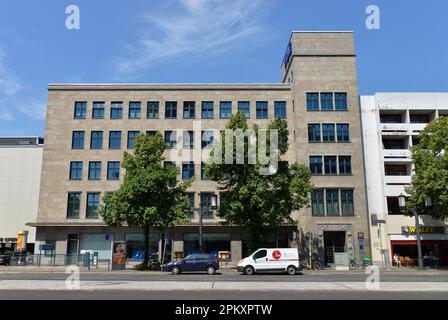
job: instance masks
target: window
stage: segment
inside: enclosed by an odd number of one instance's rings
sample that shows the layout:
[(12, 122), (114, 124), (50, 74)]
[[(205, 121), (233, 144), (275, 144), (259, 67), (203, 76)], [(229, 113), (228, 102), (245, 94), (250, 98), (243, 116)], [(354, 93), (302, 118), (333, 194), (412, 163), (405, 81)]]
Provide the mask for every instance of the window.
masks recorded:
[(257, 252), (253, 255), (253, 258), (254, 260), (263, 258), (267, 256), (267, 250), (261, 250)]
[(335, 93), (335, 109), (341, 111), (346, 111), (347, 109), (347, 93)]
[(308, 93), (306, 94), (307, 104), (307, 110), (310, 111), (318, 111), (319, 109), (319, 93)]
[(123, 115), (123, 103), (121, 102), (112, 102), (111, 105), (111, 109), (110, 118), (113, 119), (122, 119)]
[(98, 213), (100, 205), (100, 193), (87, 193), (87, 203), (86, 214), (86, 218), (93, 219), (97, 219), (98, 217)]
[(93, 149), (102, 149), (103, 145), (103, 132), (101, 131), (92, 131), (91, 134), (91, 139), (90, 148)]
[(165, 118), (169, 119), (172, 118), (172, 119), (177, 118), (177, 102), (175, 101), (167, 101), (165, 104)]
[(209, 180), (209, 179), (206, 174), (206, 168), (207, 164), (205, 163), (201, 163), (201, 180)]
[(387, 202), (388, 214), (391, 215), (403, 215), (403, 213), (399, 206), (399, 202), (398, 197), (387, 197)]
[(121, 147), (121, 131), (110, 131), (109, 134), (109, 149), (120, 149)]
[(83, 162), (77, 161), (75, 162), (71, 162), (70, 165), (70, 170), (69, 179), (72, 180), (82, 180), (82, 174)]
[(94, 102), (93, 105), (92, 114), (92, 118), (95, 119), (104, 119), (104, 115), (105, 103), (103, 102)]
[(324, 111), (332, 111), (333, 109), (333, 93), (321, 93), (320, 98), (321, 96), (321, 110)]
[(311, 200), (312, 216), (325, 216), (324, 197), (324, 191), (322, 190), (315, 190), (311, 192)]
[(79, 192), (72, 192), (68, 194), (67, 214), (67, 218), (75, 219), (73, 218), (79, 218), (80, 211), (80, 207), (81, 193)]
[(182, 178), (183, 180), (187, 180), (193, 178), (195, 174), (194, 169), (194, 163), (192, 162), (184, 162), (182, 165)]
[(354, 214), (353, 195), (353, 190), (341, 190), (341, 212), (343, 216), (353, 216)]
[(409, 175), (408, 173), (407, 166), (405, 165), (397, 165), (385, 164), (385, 175), (388, 176), (405, 176)]
[(129, 119), (140, 119), (141, 115), (141, 102), (130, 102), (129, 105), (129, 116), (128, 114)]
[(310, 168), (311, 174), (316, 175), (321, 175), (322, 173), (322, 157), (320, 156), (310, 156)]
[(186, 213), (191, 219), (194, 215), (195, 201), (195, 193), (187, 193), (187, 202), (188, 200), (189, 208), (188, 208)]
[(227, 119), (231, 118), (232, 114), (232, 102), (226, 101), (221, 101), (220, 104), (220, 118), (223, 119)]
[(336, 175), (337, 173), (337, 157), (335, 156), (325, 156), (324, 158), (324, 162), (325, 174), (328, 175)]
[(146, 136), (149, 137), (155, 137), (157, 133), (157, 131), (153, 131), (149, 130), (151, 131), (146, 131)]
[(159, 102), (157, 101), (149, 101), (151, 102), (147, 102), (147, 119), (158, 119), (159, 117)]
[(213, 218), (212, 199), (213, 193), (202, 193), (200, 194), (201, 198), (201, 213), (203, 217), (207, 219), (211, 219)]
[(268, 102), (264, 101), (260, 101), (256, 102), (256, 118), (259, 119), (267, 119), (268, 117)]
[(286, 119), (287, 115), (286, 114), (286, 102), (282, 101), (276, 101), (274, 104), (274, 117), (284, 119)]
[(338, 216), (340, 215), (339, 210), (339, 191), (337, 190), (326, 190), (326, 202), (327, 216)]
[(195, 117), (195, 102), (193, 101), (186, 101), (184, 102), (183, 113), (183, 118), (186, 119), (194, 119)]
[(213, 144), (214, 138), (213, 131), (202, 131), (202, 138), (201, 145), (202, 149), (211, 148)]
[(171, 149), (175, 148), (176, 146), (176, 132), (172, 131), (165, 131), (165, 137), (164, 135), (165, 144), (166, 148)]
[(337, 136), (338, 142), (350, 142), (349, 125), (350, 124), (337, 124)]
[(138, 131), (130, 131), (128, 132), (127, 147), (129, 149), (133, 149), (134, 145), (134, 141), (137, 136), (138, 136), (140, 132)]
[(382, 141), (384, 150), (385, 149), (406, 149), (405, 144), (405, 139), (385, 139), (384, 136)]
[(210, 119), (214, 118), (214, 103), (210, 101), (203, 101), (202, 104), (202, 108), (201, 117), (204, 119)]
[(72, 149), (83, 149), (84, 147), (84, 131), (74, 131), (72, 135)]
[(239, 112), (243, 113), (247, 120), (248, 119), (250, 118), (250, 102), (246, 101), (241, 101), (239, 102), (238, 103), (238, 112)]
[(108, 164), (108, 168), (107, 179), (110, 180), (119, 180), (120, 174), (120, 162), (118, 161), (109, 161)]
[(194, 131), (184, 131), (183, 134), (183, 148), (186, 149), (194, 149)]
[(333, 124), (323, 124), (322, 126), (322, 130), (323, 142), (335, 142), (335, 125)]
[(74, 118), (77, 119), (86, 119), (87, 107), (87, 102), (75, 102), (74, 113)]
[(172, 161), (164, 161), (164, 167), (165, 169), (170, 168), (176, 167), (176, 163)]
[(352, 174), (351, 156), (339, 156), (339, 174), (342, 175), (348, 175)]
[(92, 161), (90, 162), (89, 163), (89, 170), (88, 179), (91, 180), (100, 180), (101, 178), (101, 162), (99, 161)]
[(309, 124), (308, 127), (308, 141), (311, 142), (321, 142), (321, 128), (320, 124)]
[(402, 115), (400, 114), (387, 114), (381, 113), (380, 116), (380, 122), (384, 124), (391, 123), (402, 123)]
[(426, 124), (430, 122), (430, 115), (428, 114), (410, 114), (410, 123), (415, 124)]

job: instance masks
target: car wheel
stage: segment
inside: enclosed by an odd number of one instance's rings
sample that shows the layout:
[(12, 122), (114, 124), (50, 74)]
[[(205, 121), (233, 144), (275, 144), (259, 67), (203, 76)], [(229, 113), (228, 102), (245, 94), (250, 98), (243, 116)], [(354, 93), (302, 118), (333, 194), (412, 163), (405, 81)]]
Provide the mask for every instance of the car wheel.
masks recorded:
[(206, 270), (209, 275), (213, 275), (215, 272), (215, 267), (211, 266), (208, 266)]
[(180, 274), (180, 268), (177, 266), (176, 266), (171, 269), (171, 273), (174, 275), (176, 275)]
[(253, 275), (255, 272), (254, 268), (251, 266), (247, 266), (246, 268), (245, 266), (244, 273), (244, 274), (249, 275)]
[(296, 267), (294, 266), (288, 266), (287, 270), (286, 270), (288, 275), (295, 275), (297, 271)]

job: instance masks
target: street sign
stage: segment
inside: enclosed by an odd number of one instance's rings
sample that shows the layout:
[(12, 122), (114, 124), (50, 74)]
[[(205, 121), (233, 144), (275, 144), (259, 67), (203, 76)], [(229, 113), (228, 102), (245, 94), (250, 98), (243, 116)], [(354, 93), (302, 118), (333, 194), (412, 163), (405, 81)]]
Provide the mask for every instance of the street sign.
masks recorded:
[(54, 251), (55, 249), (55, 245), (51, 244), (43, 244), (45, 245), (40, 245), (39, 248), (40, 251)]

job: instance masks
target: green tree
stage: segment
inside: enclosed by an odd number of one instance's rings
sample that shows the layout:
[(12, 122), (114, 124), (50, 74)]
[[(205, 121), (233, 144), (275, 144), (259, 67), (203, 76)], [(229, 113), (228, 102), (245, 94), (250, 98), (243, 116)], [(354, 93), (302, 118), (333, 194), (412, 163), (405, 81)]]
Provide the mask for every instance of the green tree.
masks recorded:
[(448, 217), (448, 117), (442, 117), (429, 123), (419, 135), (420, 143), (411, 148), (412, 154), (412, 160), (415, 170), (411, 185), (405, 190), (410, 196), (407, 206), (411, 207), (415, 205), (421, 209), (425, 209), (425, 196), (431, 196), (433, 205), (429, 212), (432, 217), (438, 219), (444, 219)]
[[(277, 119), (269, 125), (267, 136), (267, 150), (269, 155), (269, 138), (273, 129), (278, 130), (278, 153), (280, 158), (277, 173), (270, 175), (260, 175), (260, 168), (264, 166), (260, 162), (260, 155), (257, 148), (256, 161), (253, 165), (248, 162), (249, 137), (244, 138), (244, 164), (224, 164), (226, 139), (225, 132), (221, 133), (222, 148), (218, 145), (211, 151), (211, 160), (207, 163), (206, 174), (212, 180), (218, 183), (218, 189), (221, 194), (221, 200), (218, 215), (225, 220), (224, 224), (241, 226), (249, 233), (248, 246), (250, 250), (254, 250), (267, 235), (275, 234), (283, 223), (289, 223), (298, 226), (298, 222), (291, 217), (292, 210), (298, 210), (309, 205), (309, 194), (312, 190), (313, 186), (310, 181), (310, 172), (308, 168), (300, 164), (296, 163), (290, 165), (281, 159), (288, 150), (288, 129), (286, 120)], [(225, 129), (246, 131), (248, 127), (245, 117), (242, 113), (236, 113), (227, 124)], [(233, 147), (232, 153), (233, 159), (237, 159), (237, 138), (233, 137)], [(256, 137), (261, 139), (259, 127), (255, 125), (252, 128)], [(217, 163), (213, 161), (219, 153), (223, 163)]]
[(144, 255), (143, 268), (147, 268), (149, 260), (149, 243), (150, 229), (155, 228), (162, 231), (176, 224), (184, 223), (187, 219), (186, 212), (189, 206), (185, 191), (191, 185), (191, 181), (178, 182), (177, 178), (179, 172), (177, 167), (164, 167), (162, 163), (164, 159), (165, 144), (162, 134), (158, 133), (153, 137), (148, 137), (141, 133), (134, 141), (134, 154), (124, 152), (124, 160), (122, 165), (126, 170), (122, 185), (117, 191), (105, 194), (103, 198), (103, 204), (100, 209), (100, 213), (107, 225), (116, 227), (125, 225), (142, 230), (144, 235)]

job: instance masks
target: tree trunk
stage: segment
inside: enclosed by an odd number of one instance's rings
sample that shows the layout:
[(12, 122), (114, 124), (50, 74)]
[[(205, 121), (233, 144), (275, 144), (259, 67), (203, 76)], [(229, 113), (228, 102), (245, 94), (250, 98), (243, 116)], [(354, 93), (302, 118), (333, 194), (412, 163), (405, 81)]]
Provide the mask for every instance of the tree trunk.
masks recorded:
[(143, 263), (144, 269), (146, 269), (148, 268), (149, 260), (149, 251), (150, 233), (150, 228), (149, 226), (145, 226), (143, 231), (144, 233), (144, 258)]

